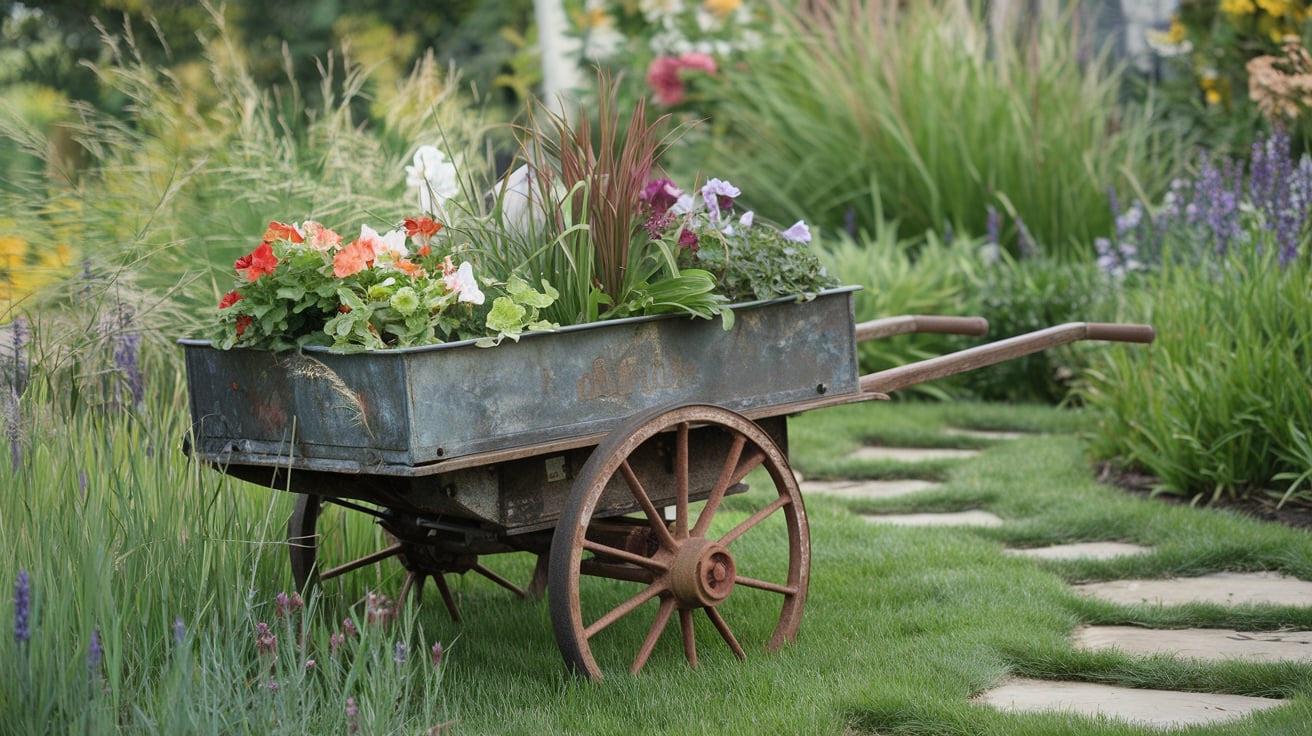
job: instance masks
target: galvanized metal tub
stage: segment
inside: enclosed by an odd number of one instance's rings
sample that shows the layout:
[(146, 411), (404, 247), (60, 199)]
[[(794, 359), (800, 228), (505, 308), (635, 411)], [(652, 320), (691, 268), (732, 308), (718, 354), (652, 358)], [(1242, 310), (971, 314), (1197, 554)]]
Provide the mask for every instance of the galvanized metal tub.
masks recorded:
[(206, 460), (227, 463), (293, 466), (332, 472), (367, 472), (420, 467), (480, 453), (531, 446), (609, 431), (624, 419), (650, 407), (700, 401), (753, 412), (824, 397), (859, 393), (851, 286), (826, 291), (807, 302), (783, 299), (736, 305), (734, 329), (725, 332), (719, 321), (695, 320), (677, 315), (623, 319), (568, 327), (483, 349), (468, 341), (350, 355), (312, 347), (297, 355), (244, 349), (217, 350), (204, 340), (183, 340), (197, 453)]

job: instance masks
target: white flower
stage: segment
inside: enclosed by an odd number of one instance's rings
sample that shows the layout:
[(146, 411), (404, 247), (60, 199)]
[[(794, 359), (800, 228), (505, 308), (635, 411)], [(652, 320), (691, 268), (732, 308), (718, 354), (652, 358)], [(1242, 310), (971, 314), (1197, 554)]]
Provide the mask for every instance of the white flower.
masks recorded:
[(749, 210), (744, 213), (739, 219), (740, 226), (744, 228), (749, 228), (753, 225), (754, 219), (754, 212)]
[(455, 272), (443, 276), (443, 283), (447, 290), (458, 294), (458, 301), (479, 305), (484, 303), (485, 297), (474, 278), (471, 264), (463, 261)]
[(682, 11), (682, 0), (639, 0), (638, 7), (649, 23), (654, 23), (678, 13)]
[(382, 235), (377, 232), (367, 225), (361, 225), (360, 240), (372, 243), (375, 254), (379, 257), (385, 253), (391, 254), (395, 258), (404, 258), (408, 254), (405, 246), (406, 236), (404, 229), (395, 229)]
[(406, 167), (407, 185), (418, 189), (420, 209), (426, 213), (436, 215), (445, 201), (455, 196), (459, 191), (456, 167), (443, 152), (431, 145), (420, 146), (414, 156), (413, 165)]
[(688, 214), (698, 208), (699, 201), (689, 194), (680, 195), (675, 203), (671, 208), (671, 211), (678, 215)]
[(811, 240), (811, 234), (808, 226), (804, 221), (800, 220), (779, 234), (787, 241), (799, 243), (809, 243)]

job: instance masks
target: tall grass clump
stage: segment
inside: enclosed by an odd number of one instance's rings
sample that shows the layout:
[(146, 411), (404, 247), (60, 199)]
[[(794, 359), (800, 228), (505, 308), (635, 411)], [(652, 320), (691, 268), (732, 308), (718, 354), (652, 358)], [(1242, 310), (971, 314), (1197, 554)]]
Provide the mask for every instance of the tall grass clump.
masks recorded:
[(1108, 351), (1098, 368), (1091, 370), (1083, 394), (1100, 419), (1094, 447), (1098, 454), (1153, 473), (1166, 491), (1206, 499), (1247, 497), (1312, 500), (1312, 289), (1312, 155), (1296, 161), (1289, 155), (1290, 139), (1280, 132), (1255, 143), (1249, 162), (1202, 162), (1196, 179), (1175, 181), (1162, 206), (1149, 216), (1136, 205), (1119, 215), (1116, 241), (1099, 243), (1100, 262), (1120, 273), (1142, 271), (1141, 316), (1157, 328), (1158, 340), (1148, 351)]
[[(880, 206), (910, 235), (949, 225), (957, 231), (983, 235), (990, 206), (1021, 223), (1056, 256), (1085, 254), (1094, 236), (1109, 233), (1112, 222), (1105, 206), (1108, 189), (1154, 195), (1165, 186), (1181, 146), (1179, 136), (1167, 134), (1148, 109), (1120, 105), (1121, 76), (1102, 56), (1088, 58), (1073, 14), (1037, 18), (1025, 33), (992, 44), (981, 7), (963, 2), (896, 3), (891, 0), (830, 0), (801, 4), (782, 15), (780, 31), (760, 52), (725, 72), (715, 121), (726, 133), (711, 155), (712, 168), (754, 194), (758, 208), (780, 219), (804, 216), (829, 228), (874, 228)], [(1006, 233), (1004, 241), (1014, 243), (1018, 233)]]

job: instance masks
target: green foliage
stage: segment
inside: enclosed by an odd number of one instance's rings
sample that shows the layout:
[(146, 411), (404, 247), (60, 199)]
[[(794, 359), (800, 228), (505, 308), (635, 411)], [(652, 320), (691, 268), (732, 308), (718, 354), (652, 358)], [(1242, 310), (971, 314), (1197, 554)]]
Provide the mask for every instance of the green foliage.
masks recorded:
[[(894, 225), (877, 227), (873, 235), (863, 234), (855, 239), (842, 234), (816, 244), (822, 260), (841, 282), (863, 287), (855, 296), (856, 320), (861, 321), (906, 314), (972, 315), (971, 275), (981, 267), (978, 255), (980, 242), (959, 238), (949, 245), (932, 233), (918, 239), (899, 239)], [(871, 373), (942, 354), (960, 346), (960, 342), (950, 336), (927, 334), (899, 336), (864, 342), (858, 349), (862, 373)], [(959, 379), (950, 379), (910, 388), (909, 392), (939, 398), (961, 392)]]
[(705, 228), (698, 231), (699, 247), (692, 259), (698, 265), (713, 273), (722, 293), (733, 303), (790, 296), (808, 296), (837, 285), (838, 281), (830, 275), (809, 245), (786, 240), (775, 227), (764, 226), (740, 227), (727, 234), (718, 229)]
[(747, 62), (725, 70), (715, 122), (728, 128), (725, 140), (713, 148), (708, 167), (752, 193), (752, 205), (782, 221), (803, 216), (830, 230), (843, 227), (850, 213), (858, 227), (875, 228), (882, 209), (899, 222), (903, 236), (951, 226), (957, 233), (983, 234), (989, 205), (1022, 221), (1053, 256), (1088, 255), (1093, 237), (1113, 229), (1106, 204), (1108, 191), (1158, 193), (1166, 184), (1182, 146), (1181, 136), (1153, 118), (1151, 109), (1121, 106), (1119, 98), (1120, 76), (1104, 64), (1083, 58), (1084, 42), (1064, 16), (1053, 22), (1036, 18), (1034, 32), (1015, 43), (993, 44), (978, 4), (841, 0), (816, 7), (800, 6)]
[(512, 275), (504, 288), (506, 295), (495, 298), (485, 320), (487, 331), (494, 333), (492, 337), (480, 339), (479, 344), (485, 346), (497, 344), (505, 337), (517, 342), (521, 334), (528, 331), (538, 331), (555, 329), (560, 325), (540, 318), (542, 311), (551, 307), (560, 295), (544, 278), (542, 282), (543, 291), (539, 292), (518, 277)]
[[(974, 275), (970, 285), (972, 312), (987, 319), (993, 339), (1008, 337), (1068, 322), (1093, 321), (1115, 321), (1117, 286), (1106, 273), (1090, 262), (1064, 262), (1044, 257), (1017, 261), (1004, 257), (1003, 261), (987, 266)], [(976, 397), (993, 400), (1058, 403), (1064, 400), (1084, 367), (1108, 348), (1102, 344), (1075, 343), (1026, 356), (964, 375), (961, 380)]]
[(1284, 268), (1276, 264), (1271, 236), (1255, 229), (1256, 246), (1266, 254), (1236, 253), (1218, 263), (1219, 267), (1169, 264), (1149, 280), (1136, 308), (1157, 330), (1157, 342), (1147, 350), (1108, 350), (1089, 372), (1082, 395), (1099, 417), (1094, 450), (1101, 457), (1116, 458), (1158, 476), (1166, 492), (1206, 498), (1247, 496), (1307, 499), (1312, 461), (1306, 430), (1312, 426), (1312, 273), (1305, 255)]

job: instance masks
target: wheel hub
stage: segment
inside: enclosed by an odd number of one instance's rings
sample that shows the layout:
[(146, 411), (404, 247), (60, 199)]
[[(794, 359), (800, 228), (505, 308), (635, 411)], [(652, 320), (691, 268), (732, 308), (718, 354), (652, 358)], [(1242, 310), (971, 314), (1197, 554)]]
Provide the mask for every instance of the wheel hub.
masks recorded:
[(711, 540), (703, 538), (693, 538), (685, 541), (675, 554), (669, 571), (671, 592), (682, 607), (689, 608), (717, 605), (725, 600), (733, 589), (736, 578), (736, 563), (727, 548)]

